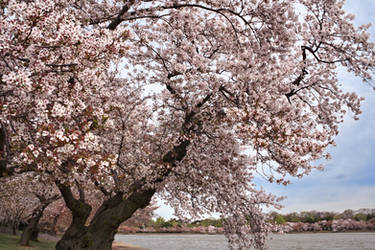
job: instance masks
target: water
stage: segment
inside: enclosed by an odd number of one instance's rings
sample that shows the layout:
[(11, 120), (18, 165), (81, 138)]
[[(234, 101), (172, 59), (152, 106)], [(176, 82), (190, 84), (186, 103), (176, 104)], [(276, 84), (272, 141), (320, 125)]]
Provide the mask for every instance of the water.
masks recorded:
[[(269, 241), (270, 250), (375, 250), (375, 232), (365, 233), (359, 232), (361, 233), (310, 233), (296, 234), (272, 235), (273, 239)], [(143, 234), (125, 235), (117, 234), (114, 241), (129, 243), (153, 250), (185, 250), (189, 249), (196, 250), (228, 250), (226, 238), (222, 235), (179, 234)]]

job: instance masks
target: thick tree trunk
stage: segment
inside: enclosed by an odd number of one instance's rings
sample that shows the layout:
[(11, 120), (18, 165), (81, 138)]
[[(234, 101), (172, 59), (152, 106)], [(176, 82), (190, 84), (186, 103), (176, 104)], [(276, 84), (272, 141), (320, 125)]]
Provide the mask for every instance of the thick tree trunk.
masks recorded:
[[(91, 222), (89, 226), (81, 227), (73, 232), (73, 231), (69, 229), (75, 225), (73, 222), (71, 226), (56, 245), (56, 250), (79, 250), (83, 249), (88, 250), (95, 250), (99, 249), (104, 250), (111, 250), (113, 241), (118, 228), (122, 222), (131, 217), (134, 212), (140, 208), (144, 208), (149, 204), (152, 197), (155, 192), (155, 189), (148, 190), (139, 192), (135, 192), (126, 199), (122, 198), (123, 194), (120, 193), (106, 201), (102, 205), (98, 210)], [(75, 218), (73, 215), (73, 221)]]
[(83, 249), (88, 250), (95, 250), (99, 249), (106, 250), (110, 250), (112, 246), (112, 243), (114, 239), (114, 235), (116, 234), (116, 230), (108, 230), (108, 226), (106, 224), (104, 220), (100, 228), (93, 233), (90, 229), (92, 228), (87, 226), (84, 230), (83, 228), (80, 233), (76, 235), (68, 235), (64, 234), (63, 238), (58, 242), (56, 246), (56, 250), (81, 250)]
[(58, 184), (58, 186), (62, 194), (67, 206), (72, 212), (72, 223), (66, 231), (60, 241), (58, 241), (55, 249), (64, 250), (89, 249), (91, 239), (87, 235), (88, 229), (85, 225), (86, 221), (90, 214), (91, 210), (91, 206), (81, 201), (74, 198), (69, 187)]

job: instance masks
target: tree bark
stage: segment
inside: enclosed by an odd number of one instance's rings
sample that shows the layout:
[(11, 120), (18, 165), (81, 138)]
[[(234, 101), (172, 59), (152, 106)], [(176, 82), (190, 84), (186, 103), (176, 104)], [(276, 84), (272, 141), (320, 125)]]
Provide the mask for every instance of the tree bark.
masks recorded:
[(13, 235), (17, 235), (17, 230), (18, 224), (14, 223), (12, 225), (12, 233)]
[(38, 238), (39, 234), (40, 231), (38, 227), (36, 227), (31, 236), (31, 240), (30, 238), (31, 241), (39, 242)]
[(6, 150), (7, 143), (6, 140), (6, 133), (5, 128), (1, 122), (0, 124), (0, 177), (4, 177), (9, 175), (7, 168), (7, 162), (6, 155), (7, 157)]
[(89, 216), (92, 209), (90, 205), (86, 204), (84, 201), (76, 199), (74, 197), (70, 187), (60, 183), (56, 181), (56, 184), (60, 191), (63, 197), (67, 207), (69, 208), (72, 214), (72, 223), (66, 231), (60, 241), (59, 240), (56, 246), (56, 249), (64, 249), (68, 250), (83, 249), (89, 249), (87, 248), (90, 244), (90, 240), (86, 237), (87, 231), (87, 226), (85, 226), (86, 221)]
[[(89, 225), (78, 227), (77, 223), (73, 223), (56, 246), (56, 250), (80, 250), (78, 249), (93, 250), (101, 249), (104, 250), (111, 250), (113, 241), (118, 228), (122, 222), (131, 217), (134, 212), (139, 209), (145, 207), (150, 203), (151, 199), (155, 192), (154, 188), (147, 190), (143, 190), (132, 193), (129, 197), (124, 200), (122, 193), (119, 193), (115, 196), (105, 201), (94, 216)], [(72, 231), (70, 230), (72, 226), (76, 226), (78, 230)], [(73, 221), (75, 220), (75, 216), (73, 214)]]

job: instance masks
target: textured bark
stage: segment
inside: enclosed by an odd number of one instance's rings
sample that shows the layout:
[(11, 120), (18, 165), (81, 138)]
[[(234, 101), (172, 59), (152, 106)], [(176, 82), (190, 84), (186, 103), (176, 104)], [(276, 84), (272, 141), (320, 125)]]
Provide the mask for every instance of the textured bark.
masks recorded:
[(91, 210), (91, 206), (80, 200), (74, 198), (71, 189), (69, 187), (57, 182), (56, 184), (58, 187), (63, 197), (67, 207), (71, 210), (72, 214), (72, 223), (66, 231), (60, 241), (56, 244), (56, 249), (64, 249), (68, 250), (81, 249), (89, 249), (87, 248), (90, 244), (89, 239), (86, 238), (87, 228), (85, 224), (90, 214)]
[[(120, 224), (127, 219), (131, 217), (134, 212), (140, 208), (146, 207), (150, 202), (155, 190), (151, 189), (145, 191), (135, 192), (125, 199), (122, 199), (123, 195), (122, 192), (104, 202), (92, 220), (89, 226), (84, 226), (83, 220), (79, 220), (79, 214), (75, 213), (73, 215), (73, 222), (56, 246), (56, 250), (77, 250), (81, 249), (90, 250), (95, 250), (99, 249), (108, 250), (112, 248), (114, 237)], [(88, 214), (89, 214), (89, 210), (85, 210)], [(84, 202), (82, 202), (82, 206), (84, 206)]]

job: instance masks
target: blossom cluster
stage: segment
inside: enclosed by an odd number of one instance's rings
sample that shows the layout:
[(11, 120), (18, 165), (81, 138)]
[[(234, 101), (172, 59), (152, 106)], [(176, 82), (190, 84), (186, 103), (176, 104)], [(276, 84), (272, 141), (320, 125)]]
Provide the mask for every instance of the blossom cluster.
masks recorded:
[[(233, 248), (262, 247), (268, 233), (273, 230), (262, 213), (264, 207), (280, 207), (279, 202), (282, 198), (268, 193), (254, 184), (254, 177), (260, 175), (271, 182), (288, 185), (291, 177), (301, 177), (322, 166), (316, 164), (317, 160), (330, 157), (326, 150), (333, 142), (344, 116), (349, 111), (356, 120), (360, 112), (361, 98), (354, 93), (344, 93), (337, 79), (337, 67), (343, 67), (369, 83), (375, 64), (374, 44), (370, 42), (366, 25), (356, 28), (352, 22), (354, 17), (343, 12), (343, 1), (333, 0), (257, 1), (249, 0), (143, 1), (35, 0), (29, 1), (8, 0), (0, 2), (0, 127), (7, 135), (0, 152), (10, 167), (22, 171), (34, 171), (49, 175), (55, 183), (80, 190), (82, 194), (91, 192), (91, 188), (102, 192), (108, 200), (122, 193), (124, 200), (136, 191), (145, 194), (156, 193), (174, 208), (177, 216), (194, 218), (209, 213), (219, 213), (226, 218), (224, 232)], [(304, 13), (298, 16), (297, 9)], [(250, 149), (243, 153), (242, 148)]]

